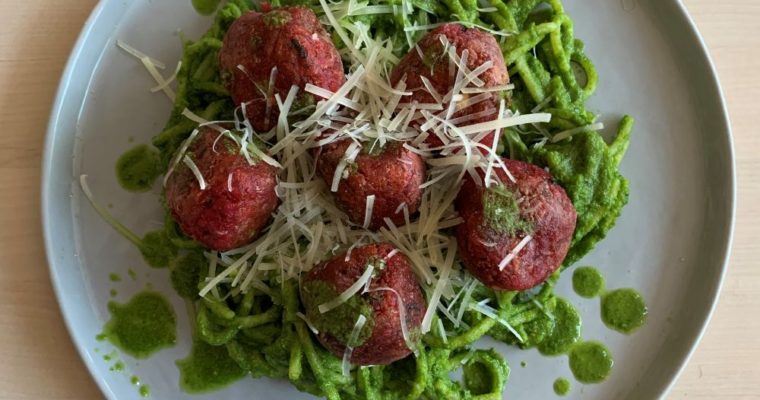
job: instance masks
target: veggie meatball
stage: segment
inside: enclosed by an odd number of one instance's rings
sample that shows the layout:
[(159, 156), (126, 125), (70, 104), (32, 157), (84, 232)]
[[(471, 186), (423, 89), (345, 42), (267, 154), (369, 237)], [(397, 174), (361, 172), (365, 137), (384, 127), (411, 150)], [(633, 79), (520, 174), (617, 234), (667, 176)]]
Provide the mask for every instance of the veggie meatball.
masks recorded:
[[(308, 83), (332, 91), (337, 91), (345, 81), (341, 57), (312, 10), (304, 7), (282, 7), (264, 13), (250, 12), (243, 15), (232, 24), (226, 34), (219, 55), (219, 61), (222, 78), (230, 92), (235, 104), (244, 104), (247, 117), (256, 131), (267, 131), (276, 125), (279, 113), (274, 96), (278, 93), (284, 101), (293, 84), (301, 89), (291, 109), (296, 110), (314, 104), (318, 98), (302, 91)], [(270, 89), (270, 80), (273, 85)]]
[[(419, 186), (424, 182), (426, 171), (425, 161), (417, 154), (407, 149), (399, 142), (392, 141), (383, 146), (365, 144), (353, 161), (346, 163), (346, 152), (354, 141), (348, 139), (324, 146), (317, 158), (317, 171), (330, 188), (333, 184), (338, 165), (345, 165), (339, 178), (337, 192), (334, 193), (337, 205), (347, 214), (352, 223), (363, 226), (369, 208), (370, 214), (367, 229), (376, 230), (385, 225), (385, 218), (389, 218), (397, 227), (406, 223), (403, 209), (405, 204), (409, 214), (416, 213), (421, 202), (422, 191)], [(366, 203), (372, 202), (371, 209)]]
[(478, 185), (470, 176), (464, 183), (458, 195), (455, 205), (464, 222), (457, 226), (456, 234), (460, 256), (467, 269), (477, 278), (491, 288), (507, 290), (525, 290), (541, 283), (559, 268), (567, 253), (575, 229), (576, 210), (562, 187), (553, 182), (549, 173), (534, 165), (519, 161), (504, 159), (504, 164), (516, 180), (512, 182), (502, 168), (493, 169), (503, 184), (486, 188)]
[[(415, 48), (410, 50), (393, 70), (391, 76), (391, 84), (395, 87), (401, 79), (406, 79), (406, 89), (412, 91), (412, 96), (403, 98), (403, 102), (438, 103), (426, 86), (423, 77), (427, 79), (434, 90), (441, 96), (445, 96), (454, 86), (455, 78), (449, 71), (449, 57), (440, 37), (445, 37), (451, 45), (456, 48), (456, 53), (461, 57), (464, 50), (468, 51), (466, 66), (471, 71), (490, 61), (493, 65), (478, 76), (483, 82), (483, 87), (488, 88), (508, 84), (509, 80), (505, 62), (499, 46), (492, 35), (474, 28), (468, 28), (456, 23), (448, 23), (431, 31), (417, 43), (419, 50)], [(497, 116), (499, 105), (499, 92), (491, 92), (485, 100), (464, 108), (454, 114), (455, 118), (471, 115), (472, 119), (459, 125), (467, 125), (494, 120)], [(425, 141), (431, 147), (441, 146), (444, 142), (430, 130)], [(488, 146), (492, 146), (495, 134), (491, 133), (479, 141)], [(464, 94), (465, 98), (459, 101), (463, 102), (469, 96), (476, 96), (476, 94)]]
[(275, 168), (258, 159), (251, 165), (240, 153), (240, 146), (213, 128), (202, 128), (173, 173), (168, 177), (165, 188), (167, 205), (182, 231), (191, 238), (212, 250), (225, 251), (247, 244), (260, 235), (279, 203), (275, 190), (277, 183), (277, 172)]
[[(403, 336), (406, 329), (408, 341), (415, 342), (420, 338), (420, 328), (426, 309), (425, 299), (410, 265), (410, 260), (389, 243), (367, 245), (338, 256), (313, 268), (304, 278), (301, 288), (301, 295), (308, 319), (318, 331), (318, 340), (331, 352), (339, 357), (343, 356), (360, 315), (365, 317), (366, 321), (356, 337), (350, 344), (353, 348), (350, 359), (351, 363), (357, 365), (386, 365), (406, 357), (412, 352)], [(341, 303), (339, 296), (361, 279), (371, 265), (373, 270), (367, 292), (361, 290)], [(401, 323), (402, 317), (406, 323)]]

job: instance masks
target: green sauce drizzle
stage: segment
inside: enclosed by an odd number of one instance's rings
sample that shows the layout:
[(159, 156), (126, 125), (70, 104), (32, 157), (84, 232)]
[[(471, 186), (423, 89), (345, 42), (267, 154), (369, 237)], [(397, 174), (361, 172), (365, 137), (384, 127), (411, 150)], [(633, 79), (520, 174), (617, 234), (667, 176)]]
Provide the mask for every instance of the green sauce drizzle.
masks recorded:
[(192, 0), (192, 4), (197, 12), (203, 15), (211, 15), (217, 8), (222, 0)]
[(530, 232), (533, 228), (532, 224), (524, 219), (521, 215), (520, 208), (515, 194), (510, 190), (502, 186), (495, 186), (488, 189), (484, 195), (482, 200), (484, 217), (489, 227), (502, 233), (513, 235), (519, 232)]
[(130, 378), (130, 380), (131, 384), (138, 387), (138, 393), (139, 393), (141, 397), (148, 397), (150, 394), (150, 389), (149, 385), (141, 384), (140, 379), (140, 378), (134, 375)]
[(150, 231), (140, 240), (139, 248), (144, 259), (151, 267), (158, 268), (167, 267), (171, 261), (177, 254), (178, 250), (172, 243), (165, 230)]
[(353, 296), (337, 307), (323, 314), (318, 309), (319, 305), (335, 299), (339, 294), (331, 284), (321, 281), (311, 281), (304, 284), (302, 288), (302, 294), (303, 302), (306, 307), (306, 314), (318, 331), (328, 333), (342, 343), (347, 343), (360, 313), (367, 318), (366, 322), (353, 346), (360, 346), (368, 339), (374, 328), (373, 310), (369, 303), (359, 295)]
[(118, 291), (115, 289), (111, 289), (110, 292), (110, 296), (112, 297), (116, 297), (118, 295)]
[(125, 368), (125, 366), (123, 362), (122, 361), (118, 361), (108, 370), (113, 371), (123, 371)]
[(643, 298), (639, 293), (632, 289), (618, 289), (605, 294), (602, 298), (601, 307), (602, 319), (608, 328), (624, 333), (628, 334), (633, 332), (642, 326), (645, 322), (648, 310)]
[(202, 269), (209, 264), (201, 252), (195, 251), (186, 254), (172, 261), (171, 266), (171, 282), (173, 287), (179, 295), (186, 299), (193, 300), (198, 297), (198, 287)]
[(183, 390), (189, 393), (202, 393), (221, 388), (248, 375), (229, 355), (226, 346), (212, 346), (200, 340), (194, 340), (191, 353), (187, 358), (177, 361), (177, 365), (180, 370), (180, 385)]
[(135, 147), (127, 151), (117, 160), (116, 167), (116, 175), (121, 186), (128, 191), (137, 192), (144, 192), (150, 190), (155, 180), (161, 173), (160, 156), (158, 152), (144, 144)]
[(601, 343), (593, 341), (589, 341), (580, 343), (574, 346), (569, 354), (569, 362), (570, 368), (573, 374), (578, 381), (584, 383), (598, 383), (603, 381), (611, 372), (613, 365), (613, 361), (612, 356), (608, 349)]
[(572, 279), (573, 287), (574, 291), (580, 296), (586, 298), (592, 298), (598, 296), (604, 289), (604, 279), (600, 272), (596, 268), (590, 267), (579, 267), (574, 271)]
[(111, 319), (104, 328), (104, 335), (117, 347), (126, 353), (138, 358), (146, 358), (154, 352), (163, 348), (173, 346), (176, 341), (176, 319), (172, 307), (164, 297), (157, 292), (145, 291), (138, 294), (127, 303), (122, 305), (115, 302), (108, 302), (108, 308), (112, 315)]
[(116, 273), (112, 273), (110, 274), (109, 275), (109, 280), (112, 282), (119, 282), (121, 281), (121, 277), (117, 274)]
[(267, 13), (263, 16), (264, 23), (268, 26), (275, 27), (280, 27), (284, 25), (290, 21), (291, 15), (287, 11), (279, 10), (275, 9)]
[(581, 333), (581, 319), (579, 313), (568, 300), (557, 298), (557, 304), (554, 313), (555, 322), (554, 327), (550, 335), (537, 346), (539, 351), (545, 355), (558, 355), (566, 353), (571, 347), (575, 343), (580, 339)]
[(134, 270), (130, 268), (129, 270), (128, 268), (128, 275), (129, 275), (131, 279), (136, 280), (137, 276), (136, 272)]
[(506, 362), (504, 362), (500, 355), (492, 349), (490, 350), (482, 350), (475, 352), (471, 358), (466, 362), (463, 368), (463, 374), (465, 386), (471, 393), (477, 396), (483, 396), (496, 393), (501, 395), (501, 391), (509, 377), (510, 369)]
[[(118, 357), (118, 352), (116, 352), (115, 350), (110, 353), (103, 356), (103, 360), (108, 362), (117, 357)], [(103, 339), (97, 339), (100, 340), (105, 340)]]
[(557, 378), (553, 384), (553, 388), (555, 393), (560, 396), (566, 396), (569, 392), (571, 388), (571, 383), (567, 379), (563, 378)]

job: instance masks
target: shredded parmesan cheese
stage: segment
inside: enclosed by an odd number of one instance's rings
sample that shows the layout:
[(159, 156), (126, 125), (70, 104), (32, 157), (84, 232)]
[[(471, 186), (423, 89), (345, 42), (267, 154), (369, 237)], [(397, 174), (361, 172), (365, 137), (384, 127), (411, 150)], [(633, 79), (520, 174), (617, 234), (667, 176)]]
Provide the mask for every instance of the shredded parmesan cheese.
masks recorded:
[(497, 310), (494, 309), (486, 304), (476, 303), (470, 304), (470, 309), (478, 312), (496, 321), (505, 327), (522, 343), (524, 342), (523, 338), (519, 334), (505, 319), (498, 315)]
[(344, 376), (350, 376), (350, 359), (354, 348), (353, 344), (357, 342), (359, 336), (367, 320), (363, 314), (360, 314), (355, 324), (351, 333), (343, 355), (342, 362), (342, 372)]
[(501, 261), (498, 266), (499, 270), (502, 271), (519, 253), (532, 239), (532, 235), (526, 235)]
[(117, 40), (116, 43), (118, 47), (119, 47), (131, 55), (138, 59), (148, 58), (155, 67), (159, 69), (164, 69), (166, 68), (165, 64), (155, 59), (149, 57), (143, 53), (131, 46), (121, 40)]
[(369, 226), (371, 222), (373, 211), (374, 204), (375, 200), (375, 195), (368, 195), (366, 198), (365, 215), (364, 217), (363, 228), (367, 229)]
[(364, 273), (360, 276), (358, 280), (337, 297), (330, 301), (317, 306), (319, 311), (324, 314), (346, 302), (353, 296), (358, 293), (371, 278), (374, 270), (374, 265), (368, 265)]
[(603, 123), (596, 123), (592, 124), (567, 130), (558, 133), (553, 136), (551, 140), (552, 144), (568, 138), (578, 133), (586, 131), (597, 131), (603, 129), (604, 127)]
[(200, 190), (206, 190), (207, 186), (206, 182), (198, 167), (188, 155), (184, 155), (183, 160), (184, 164), (189, 168), (197, 180), (199, 184)]

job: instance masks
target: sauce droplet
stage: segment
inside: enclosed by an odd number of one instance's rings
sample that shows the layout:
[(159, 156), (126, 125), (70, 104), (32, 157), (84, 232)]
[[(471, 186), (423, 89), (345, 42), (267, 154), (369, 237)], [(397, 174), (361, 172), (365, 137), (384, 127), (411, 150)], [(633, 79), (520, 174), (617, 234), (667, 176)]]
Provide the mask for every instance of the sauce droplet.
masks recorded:
[(112, 315), (111, 319), (105, 326), (103, 335), (112, 343), (126, 353), (138, 358), (145, 358), (157, 350), (174, 345), (176, 341), (176, 319), (172, 307), (164, 297), (157, 292), (145, 291), (138, 294), (125, 304), (119, 304), (115, 302), (108, 302), (108, 308)]
[(220, 3), (220, 0), (192, 0), (193, 6), (197, 12), (203, 15), (211, 15), (216, 9)]
[(538, 345), (538, 350), (545, 355), (557, 355), (566, 353), (571, 347), (575, 343), (580, 339), (581, 333), (581, 319), (578, 312), (571, 303), (566, 300), (561, 298), (557, 298), (557, 303), (554, 312), (554, 328), (547, 338)]
[(639, 293), (632, 289), (618, 289), (607, 293), (602, 297), (601, 306), (602, 319), (606, 326), (612, 329), (623, 333), (630, 334), (642, 326), (645, 322), (648, 311), (643, 298)]
[(127, 151), (117, 160), (116, 167), (116, 175), (121, 186), (126, 190), (134, 192), (144, 192), (150, 190), (156, 178), (161, 174), (160, 159), (158, 152), (152, 149), (143, 143)]
[(180, 385), (183, 390), (189, 393), (202, 393), (221, 388), (247, 375), (246, 371), (242, 369), (229, 355), (225, 346), (212, 346), (200, 340), (194, 340), (190, 354), (187, 358), (177, 361), (180, 372)]
[(590, 267), (579, 267), (574, 272), (572, 278), (573, 290), (580, 296), (586, 298), (592, 298), (598, 296), (604, 289), (604, 279), (600, 272), (596, 268)]
[(555, 393), (559, 396), (566, 396), (569, 392), (571, 388), (571, 383), (567, 379), (563, 378), (558, 378), (554, 381), (553, 388)]
[(173, 258), (177, 255), (178, 251), (171, 241), (167, 234), (164, 230), (157, 230), (146, 233), (142, 239), (139, 248), (144, 259), (152, 268), (163, 268), (168, 266)]
[(569, 362), (570, 368), (574, 376), (579, 382), (586, 383), (599, 383), (606, 379), (613, 367), (613, 360), (610, 351), (601, 343), (594, 341), (589, 341), (576, 344), (571, 350), (569, 354)]

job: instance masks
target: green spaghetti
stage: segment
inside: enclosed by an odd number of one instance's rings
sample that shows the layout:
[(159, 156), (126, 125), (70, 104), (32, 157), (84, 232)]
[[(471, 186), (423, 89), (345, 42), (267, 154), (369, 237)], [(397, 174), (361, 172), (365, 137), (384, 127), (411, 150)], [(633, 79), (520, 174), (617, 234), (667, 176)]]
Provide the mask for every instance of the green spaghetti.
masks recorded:
[[(424, 335), (414, 355), (386, 366), (357, 367), (344, 375), (340, 360), (315, 341), (309, 321), (303, 317), (297, 277), (275, 269), (261, 275), (245, 292), (236, 285), (246, 277), (237, 269), (201, 295), (213, 277), (202, 247), (183, 235), (167, 211), (164, 240), (172, 255), (170, 264), (172, 284), (194, 309), (196, 350), (223, 366), (230, 378), (198, 383), (209, 366), (194, 366), (188, 359), (181, 362), (184, 389), (201, 392), (245, 375), (289, 380), (299, 390), (330, 399), (501, 399), (511, 369), (502, 356), (492, 350), (475, 349), (473, 345), (484, 335), (521, 348), (537, 347), (552, 354), (565, 352), (579, 337), (577, 313), (553, 292), (560, 270), (538, 287), (525, 292), (500, 292), (487, 288), (467, 274), (456, 270), (451, 281), (456, 294), (433, 318), (430, 331)], [(609, 146), (597, 131), (596, 116), (584, 106), (598, 82), (596, 70), (584, 52), (583, 43), (574, 37), (573, 24), (559, 0), (371, 0), (356, 7), (379, 6), (402, 7), (412, 12), (336, 14), (340, 25), (363, 24), (372, 37), (393, 43), (392, 53), (400, 59), (429, 27), (450, 20), (496, 33), (514, 86), (508, 95), (511, 111), (522, 114), (540, 111), (553, 116), (548, 124), (529, 124), (506, 129), (499, 143), (499, 151), (505, 156), (545, 167), (566, 191), (577, 211), (577, 223), (565, 267), (583, 257), (613, 226), (628, 198), (628, 182), (617, 171), (630, 137), (632, 118), (622, 119), (616, 139)], [(239, 16), (259, 6), (245, 0), (230, 0), (216, 12), (212, 26), (200, 39), (184, 41), (184, 55), (176, 79), (176, 99), (166, 127), (151, 142), (159, 150), (161, 171), (165, 174), (179, 148), (199, 124), (186, 110), (206, 121), (235, 120), (235, 107), (219, 73), (219, 52), (225, 32)], [(318, 0), (274, 0), (270, 6), (305, 5), (321, 16), (326, 12)], [(249, 252), (231, 255), (228, 264), (244, 265)], [(193, 1), (206, 13), (212, 13), (217, 2)], [(345, 42), (335, 30), (332, 38), (337, 48), (345, 50)], [(461, 369), (463, 381), (452, 380), (450, 374)]]

